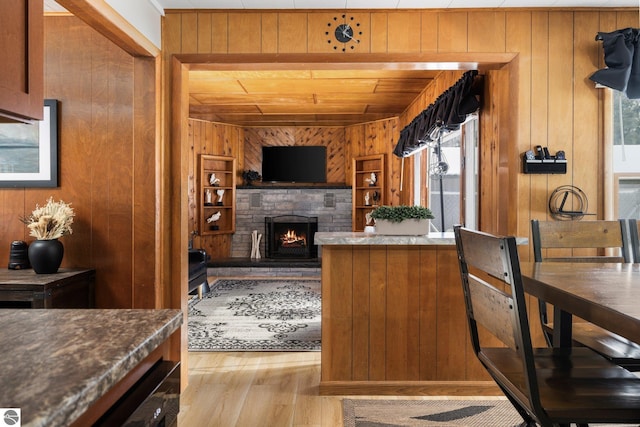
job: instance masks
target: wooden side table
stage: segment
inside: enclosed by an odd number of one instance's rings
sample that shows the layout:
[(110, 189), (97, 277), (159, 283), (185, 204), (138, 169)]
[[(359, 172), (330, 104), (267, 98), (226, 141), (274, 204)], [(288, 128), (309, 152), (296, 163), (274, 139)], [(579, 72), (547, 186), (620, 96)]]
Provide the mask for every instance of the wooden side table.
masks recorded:
[(0, 308), (94, 308), (95, 269), (74, 269), (60, 268), (57, 274), (37, 274), (31, 269), (18, 270), (0, 269)]

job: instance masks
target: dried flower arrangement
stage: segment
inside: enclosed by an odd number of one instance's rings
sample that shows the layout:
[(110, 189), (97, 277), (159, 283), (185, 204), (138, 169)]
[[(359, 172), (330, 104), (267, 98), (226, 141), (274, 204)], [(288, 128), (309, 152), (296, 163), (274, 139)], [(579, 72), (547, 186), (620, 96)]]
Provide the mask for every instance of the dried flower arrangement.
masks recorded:
[(49, 198), (45, 206), (39, 207), (37, 204), (31, 215), (21, 218), (21, 221), (26, 224), (30, 231), (30, 236), (34, 237), (39, 240), (50, 240), (57, 239), (67, 234), (72, 234), (72, 230), (71, 226), (75, 215), (73, 208), (68, 204), (63, 201), (54, 202), (52, 198)]

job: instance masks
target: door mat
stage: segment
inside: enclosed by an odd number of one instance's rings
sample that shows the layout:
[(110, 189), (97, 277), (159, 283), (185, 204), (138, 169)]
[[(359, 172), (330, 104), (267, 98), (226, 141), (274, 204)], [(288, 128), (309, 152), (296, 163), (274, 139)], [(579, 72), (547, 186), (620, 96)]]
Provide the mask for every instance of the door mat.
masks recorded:
[[(506, 398), (485, 400), (438, 400), (434, 399), (422, 400), (383, 400), (343, 399), (343, 413), (344, 427), (481, 427), (524, 427), (525, 425), (522, 418)], [(607, 427), (622, 427), (623, 425), (606, 424)], [(605, 424), (589, 424), (593, 426), (605, 426)]]

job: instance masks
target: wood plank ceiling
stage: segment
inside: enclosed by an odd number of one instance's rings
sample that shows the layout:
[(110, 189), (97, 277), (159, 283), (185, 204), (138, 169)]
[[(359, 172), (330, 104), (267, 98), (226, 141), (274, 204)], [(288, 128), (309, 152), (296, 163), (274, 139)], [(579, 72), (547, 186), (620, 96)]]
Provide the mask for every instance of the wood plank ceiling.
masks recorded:
[(190, 117), (205, 120), (249, 127), (264, 126), (344, 126), (397, 116), (430, 84), (439, 71), (435, 70), (400, 70), (386, 69), (380, 70), (344, 69), (338, 70), (316, 69), (233, 71), (227, 70), (208, 70), (196, 69), (189, 72)]

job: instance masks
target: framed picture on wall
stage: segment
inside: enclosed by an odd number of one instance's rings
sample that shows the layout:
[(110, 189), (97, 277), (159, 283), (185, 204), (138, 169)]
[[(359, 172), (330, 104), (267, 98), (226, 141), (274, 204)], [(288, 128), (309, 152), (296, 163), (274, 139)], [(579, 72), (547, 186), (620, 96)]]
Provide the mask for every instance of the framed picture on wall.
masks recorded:
[(46, 99), (44, 103), (44, 120), (31, 123), (0, 123), (0, 187), (58, 187), (58, 101), (53, 99)]

